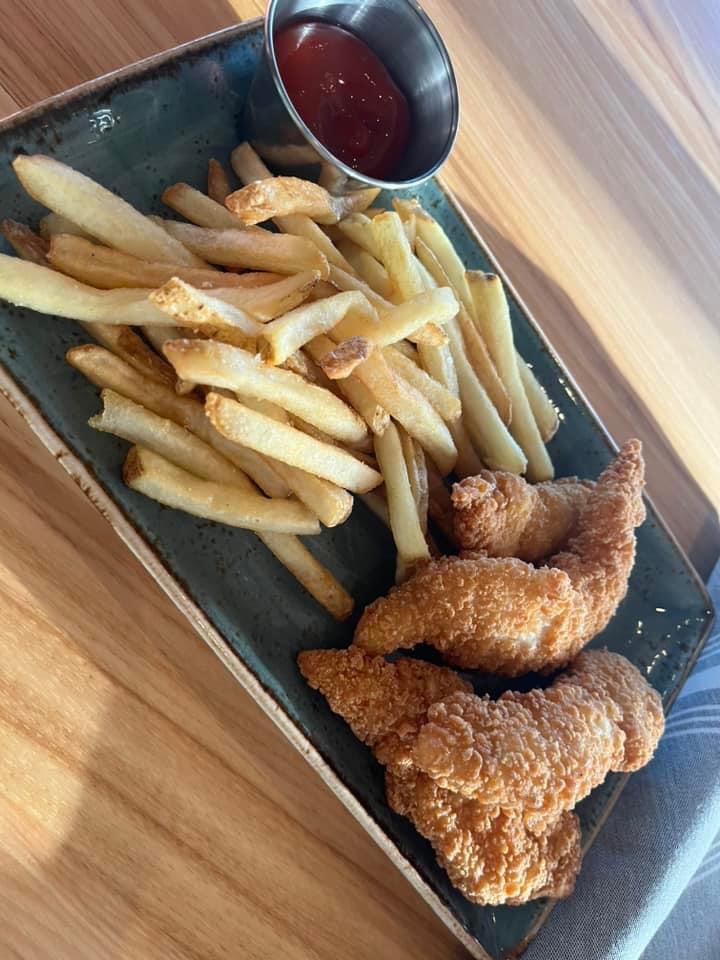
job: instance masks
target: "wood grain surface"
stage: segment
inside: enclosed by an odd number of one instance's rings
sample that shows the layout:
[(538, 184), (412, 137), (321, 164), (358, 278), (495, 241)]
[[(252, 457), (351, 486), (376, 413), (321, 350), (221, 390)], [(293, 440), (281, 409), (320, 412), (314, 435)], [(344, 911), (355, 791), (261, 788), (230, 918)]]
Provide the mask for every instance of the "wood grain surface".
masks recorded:
[[(458, 958), (464, 953), (346, 812), (201, 643), (134, 559), (6, 404), (0, 416), (0, 957), (46, 960), (213, 960), (221, 957)], [(638, 435), (646, 442), (650, 493), (702, 572), (707, 572), (719, 549), (720, 441), (720, 158), (720, 8), (714, 0), (635, 0), (625, 3), (583, 0), (425, 0), (452, 52), (461, 85), (463, 116), (459, 143), (444, 174), (616, 438)], [(3, 0), (0, 39), (0, 116), (91, 77), (262, 11), (261, 0), (51, 0)]]

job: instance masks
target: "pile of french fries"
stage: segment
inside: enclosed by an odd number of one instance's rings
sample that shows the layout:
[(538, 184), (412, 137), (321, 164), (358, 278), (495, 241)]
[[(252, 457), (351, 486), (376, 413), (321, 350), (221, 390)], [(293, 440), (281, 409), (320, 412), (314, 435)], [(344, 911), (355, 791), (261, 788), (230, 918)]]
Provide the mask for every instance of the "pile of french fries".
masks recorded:
[(88, 421), (93, 428), (124, 438), (132, 445), (123, 466), (126, 485), (172, 508), (252, 531), (331, 614), (340, 619), (351, 614), (353, 599), (299, 539), (346, 521), (357, 495), (391, 528), (397, 549), (397, 577), (401, 580), (436, 550), (427, 519), (451, 536), (448, 478), (473, 475), (485, 466), (524, 474), (534, 481), (550, 479), (554, 472), (545, 445), (558, 427), (557, 412), (514, 346), (508, 303), (498, 276), (466, 270), (442, 228), (416, 201), (394, 199), (392, 211), (372, 207), (378, 192), (371, 188), (336, 198), (316, 183), (272, 175), (248, 143), (232, 152), (231, 165), (242, 186), (235, 190), (222, 163), (209, 161), (207, 194), (181, 182), (167, 188), (161, 199), (184, 220), (146, 216), (85, 175), (47, 156), (17, 156), (13, 167), (26, 192), (49, 209), (37, 230), (6, 219), (0, 229), (21, 259), (0, 254), (0, 298), (36, 311), (78, 321), (95, 342), (69, 349), (66, 360), (100, 389), (103, 410)]

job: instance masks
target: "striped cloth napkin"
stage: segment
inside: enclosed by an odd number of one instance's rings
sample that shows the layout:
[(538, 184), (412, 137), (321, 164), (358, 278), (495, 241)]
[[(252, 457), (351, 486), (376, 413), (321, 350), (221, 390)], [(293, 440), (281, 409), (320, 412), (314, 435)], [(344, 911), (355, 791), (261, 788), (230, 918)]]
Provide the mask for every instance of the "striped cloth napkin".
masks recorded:
[[(669, 715), (666, 730), (651, 764), (631, 777), (612, 813), (586, 857), (574, 896), (557, 905), (548, 921), (523, 956), (523, 960), (711, 960), (720, 957), (720, 697), (720, 625), (716, 624), (701, 656)], [(716, 608), (720, 608), (720, 561), (710, 579), (709, 590)]]

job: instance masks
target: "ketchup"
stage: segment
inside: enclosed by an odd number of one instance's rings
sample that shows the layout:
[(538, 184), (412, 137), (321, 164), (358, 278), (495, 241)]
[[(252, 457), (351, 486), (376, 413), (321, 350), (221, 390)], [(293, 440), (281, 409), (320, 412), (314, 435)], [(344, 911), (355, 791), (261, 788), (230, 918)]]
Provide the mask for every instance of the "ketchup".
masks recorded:
[(398, 164), (407, 146), (410, 124), (410, 111), (406, 97), (395, 83), (383, 63), (365, 43), (347, 30), (324, 22), (297, 22), (284, 28), (275, 35), (274, 44), (279, 71), (289, 96), (302, 119), (319, 141), (337, 158), (360, 173), (379, 179), (386, 178)]

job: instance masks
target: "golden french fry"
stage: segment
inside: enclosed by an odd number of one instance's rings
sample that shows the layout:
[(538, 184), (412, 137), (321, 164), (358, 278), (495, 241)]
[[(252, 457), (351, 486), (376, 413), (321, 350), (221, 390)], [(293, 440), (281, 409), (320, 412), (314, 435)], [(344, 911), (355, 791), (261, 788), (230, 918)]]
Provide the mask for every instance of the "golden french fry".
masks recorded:
[(380, 191), (379, 188), (367, 188), (339, 197), (334, 197), (318, 184), (297, 178), (281, 176), (269, 179), (257, 180), (230, 194), (225, 200), (226, 208), (248, 225), (254, 225), (277, 217), (302, 214), (319, 223), (333, 224), (349, 214), (364, 209), (371, 204)]
[(458, 378), (463, 410), (463, 422), (477, 451), (486, 465), (492, 469), (503, 470), (517, 474), (523, 473), (527, 465), (526, 456), (504, 423), (466, 357), (461, 333), (454, 319), (446, 325), (453, 358)]
[(393, 295), (393, 288), (385, 268), (371, 255), (348, 239), (343, 239), (337, 243), (338, 248), (359, 277), (372, 288), (375, 293), (386, 299), (391, 299)]
[(262, 327), (261, 334), (266, 344), (264, 353), (271, 364), (279, 364), (310, 340), (337, 327), (344, 318), (362, 320), (376, 317), (375, 311), (364, 296), (357, 292), (346, 292), (302, 306)]
[[(393, 348), (397, 351), (401, 353), (415, 364), (420, 364), (421, 362), (418, 348), (406, 340), (402, 340), (393, 344)], [(430, 349), (440, 349), (443, 347), (447, 350), (447, 343)]]
[(189, 430), (250, 476), (268, 496), (281, 497), (289, 495), (289, 489), (265, 460), (254, 452), (229, 441), (215, 430), (205, 416), (203, 404), (192, 398), (177, 395), (173, 389), (147, 379), (121, 359), (102, 347), (90, 345), (71, 348), (66, 354), (67, 361), (100, 389), (109, 388), (161, 416), (175, 422)]
[[(338, 230), (350, 241), (373, 257), (376, 261), (380, 261), (382, 255), (380, 245), (372, 227), (373, 220), (363, 213), (355, 213), (345, 218), (337, 224)], [(380, 214), (388, 212), (383, 210)]]
[(520, 377), (532, 411), (543, 441), (547, 443), (553, 438), (559, 426), (559, 418), (558, 413), (544, 388), (537, 379), (532, 369), (518, 353), (517, 360)]
[[(363, 419), (374, 434), (381, 434), (386, 428), (390, 421), (389, 414), (377, 401), (373, 394), (362, 382), (352, 375), (344, 379), (336, 381), (327, 381), (329, 385), (334, 386)], [(306, 344), (304, 348), (318, 365), (322, 362), (323, 357), (332, 352), (336, 345), (329, 337), (319, 336)]]
[(379, 474), (340, 448), (320, 442), (291, 426), (278, 422), (240, 403), (211, 392), (206, 399), (206, 412), (210, 420), (219, 432), (235, 442), (265, 455), (323, 478), (350, 491), (362, 493), (374, 488), (383, 481)]
[(3, 219), (0, 223), (0, 233), (20, 256), (25, 260), (40, 265), (47, 265), (47, 256), (49, 249), (48, 241), (36, 233), (26, 225), (11, 219)]
[(172, 420), (160, 416), (154, 412), (110, 389), (102, 389), (103, 410), (87, 421), (94, 429), (112, 434), (154, 452), (197, 477), (226, 485), (238, 486), (249, 491), (254, 489), (244, 473), (210, 446), (189, 431)]
[(416, 227), (416, 250), (420, 239), (430, 249), (441, 265), (462, 304), (474, 319), (474, 305), (465, 275), (465, 267), (441, 226), (419, 206), (414, 212)]
[(457, 310), (457, 302), (451, 288), (445, 288), (422, 293), (410, 301), (388, 309), (378, 316), (374, 308), (354, 311), (333, 328), (333, 339), (348, 339), (352, 337), (362, 337), (376, 346), (383, 347), (408, 337), (423, 342), (435, 344), (446, 342), (446, 337), (440, 328)]
[[(205, 228), (222, 230), (227, 229), (241, 230), (245, 228), (243, 223), (225, 207), (201, 192), (185, 183), (177, 183), (165, 189), (161, 198), (166, 205), (183, 216), (193, 224)], [(256, 230), (251, 230), (250, 234), (255, 234)], [(162, 225), (167, 229), (166, 222)]]
[[(346, 271), (352, 272), (352, 268), (319, 226), (308, 217), (301, 214), (294, 214), (286, 217), (274, 217), (274, 223), (282, 232), (306, 238), (314, 243), (329, 262)], [(232, 152), (231, 163), (236, 174), (243, 184), (247, 184), (260, 180), (272, 178), (272, 174), (248, 143), (243, 143)]]
[(18, 155), (13, 162), (13, 168), (22, 185), (31, 197), (57, 213), (65, 216), (95, 237), (116, 248), (146, 260), (171, 262), (186, 265), (202, 266), (201, 262), (177, 241), (170, 237), (125, 201), (84, 175), (52, 158), (41, 155)]
[(310, 270), (270, 283), (248, 289), (226, 288), (214, 291), (214, 295), (225, 302), (242, 310), (263, 321), (271, 320), (292, 310), (308, 298), (319, 281), (319, 275), (317, 271)]
[(523, 450), (527, 458), (527, 477), (533, 482), (552, 479), (554, 472), (552, 464), (533, 414), (520, 377), (513, 337), (509, 308), (501, 280), (498, 276), (474, 271), (467, 274), (467, 279), (475, 304), (475, 317), (496, 368), (508, 392), (512, 408), (510, 431)]
[(146, 448), (132, 447), (127, 456), (123, 469), (123, 478), (127, 486), (167, 506), (207, 519), (248, 530), (289, 534), (316, 534), (321, 530), (318, 521), (303, 504), (290, 500), (266, 498), (258, 493), (245, 492), (235, 486), (223, 485), (199, 478)]
[(322, 278), (328, 278), (329, 270), (326, 258), (311, 241), (287, 234), (279, 234), (264, 230), (251, 231), (240, 229), (209, 229), (175, 221), (165, 221), (164, 226), (168, 233), (176, 238), (194, 253), (210, 263), (235, 268), (269, 271), (279, 274), (294, 274), (308, 270), (316, 270)]
[(53, 212), (49, 212), (39, 222), (39, 232), (42, 237), (49, 240), (52, 236), (62, 234), (77, 236), (87, 239), (94, 239), (91, 235), (65, 216)]
[(423, 535), (427, 535), (427, 529), (429, 498), (428, 473), (425, 455), (418, 442), (414, 440), (400, 427), (398, 431), (400, 437), (402, 449), (411, 489)]
[[(458, 324), (461, 331), (466, 354), (471, 365), (478, 379), (498, 411), (502, 420), (507, 426), (510, 422), (512, 413), (511, 403), (507, 390), (496, 369), (485, 342), (478, 329), (463, 305), (458, 314)], [(420, 261), (427, 269), (436, 283), (447, 284), (451, 282), (448, 273), (432, 251), (423, 240), (417, 239), (416, 247)]]
[(50, 268), (9, 256), (0, 254), (0, 297), (14, 304), (43, 313), (88, 322), (124, 325), (167, 324), (173, 322), (147, 300), (148, 290), (135, 289), (99, 290), (81, 283)]
[(322, 565), (308, 550), (297, 537), (282, 534), (264, 533), (258, 535), (278, 559), (295, 577), (308, 593), (327, 609), (334, 618), (341, 621), (346, 619), (352, 613), (354, 602), (352, 598), (327, 568)]
[(339, 343), (334, 350), (322, 357), (319, 364), (324, 373), (332, 380), (347, 378), (359, 363), (364, 362), (369, 355), (371, 348), (369, 341), (362, 337), (352, 337)]
[(485, 342), (464, 307), (458, 313), (458, 322), (463, 338), (467, 357), (477, 376), (497, 410), (506, 426), (511, 423), (512, 415), (512, 405), (506, 388), (496, 369)]
[(260, 358), (241, 349), (211, 340), (171, 340), (164, 344), (164, 353), (181, 378), (235, 391), (260, 400), (273, 402), (285, 410), (316, 426), (331, 436), (343, 442), (358, 443), (367, 437), (367, 428), (360, 416), (339, 398), (322, 387), (307, 381), (289, 370), (265, 365)]
[(378, 258), (386, 268), (390, 280), (403, 302), (416, 297), (423, 292), (424, 286), (417, 269), (414, 256), (400, 218), (397, 213), (389, 211), (374, 218), (371, 222), (371, 226), (377, 246)]
[(451, 472), (457, 459), (457, 451), (447, 426), (426, 398), (413, 387), (390, 369), (381, 353), (375, 351), (364, 363), (357, 367), (353, 374), (369, 389), (384, 409), (412, 436), (419, 441), (423, 448), (433, 459), (444, 476)]
[[(171, 389), (175, 387), (176, 379), (173, 369), (163, 358), (150, 349), (140, 336), (129, 327), (121, 325), (82, 323), (80, 324), (97, 342), (123, 360), (139, 373), (150, 379)], [(171, 330), (173, 328), (157, 328)]]
[(393, 347), (389, 347), (383, 351), (383, 355), (391, 369), (409, 383), (426, 398), (445, 421), (457, 420), (460, 416), (462, 411), (461, 403), (458, 397), (448, 390), (440, 383), (418, 366), (415, 362)]
[(265, 328), (244, 311), (174, 278), (149, 295), (149, 300), (165, 314), (172, 318), (178, 326), (185, 326), (201, 331), (207, 336), (244, 346), (248, 337), (257, 337)]
[(218, 204), (223, 205), (226, 197), (231, 191), (231, 187), (228, 175), (224, 167), (218, 160), (211, 158), (208, 162), (207, 187), (207, 192), (209, 197)]
[[(159, 355), (158, 359), (164, 364), (163, 345), (170, 340), (186, 337), (188, 333), (194, 333), (179, 327), (170, 327), (147, 325), (141, 328), (144, 336)], [(172, 383), (176, 392), (181, 395), (192, 393), (199, 385), (195, 382), (176, 377), (170, 365), (166, 364), (173, 376)]]
[(375, 450), (384, 480), (391, 528), (399, 556), (404, 564), (410, 565), (430, 557), (428, 546), (421, 527), (408, 475), (400, 438), (397, 427), (392, 422), (383, 435), (375, 438)]
[[(155, 288), (176, 277), (200, 289), (241, 287), (247, 289), (254, 281), (235, 273), (219, 271), (212, 268), (202, 269), (166, 263), (144, 261), (108, 247), (98, 245), (79, 237), (67, 235), (58, 235), (51, 238), (48, 262), (56, 269), (82, 282), (102, 289), (127, 288)], [(270, 280), (276, 279), (278, 274), (270, 274)], [(254, 278), (258, 274), (245, 275)]]
[(345, 292), (356, 291), (362, 293), (377, 310), (384, 311), (392, 309), (393, 303), (377, 294), (371, 287), (357, 276), (332, 264), (330, 264), (330, 283), (339, 290)]

